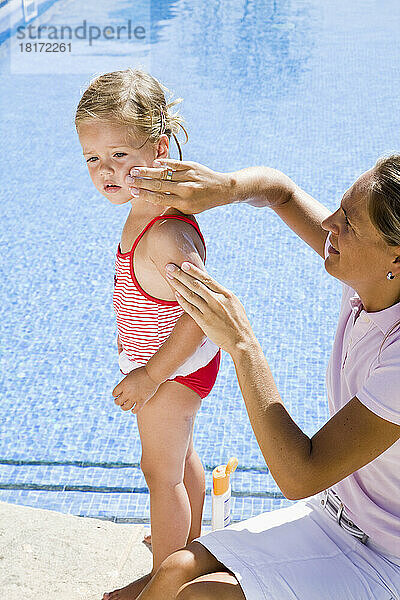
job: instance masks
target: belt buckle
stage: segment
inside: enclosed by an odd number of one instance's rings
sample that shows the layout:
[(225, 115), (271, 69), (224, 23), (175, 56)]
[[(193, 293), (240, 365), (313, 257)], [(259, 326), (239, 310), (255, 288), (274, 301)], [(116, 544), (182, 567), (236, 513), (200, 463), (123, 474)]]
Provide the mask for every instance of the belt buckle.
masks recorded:
[(366, 545), (369, 539), (369, 537), (364, 531), (363, 533), (363, 537), (359, 539), (361, 540), (360, 541), (365, 545)]
[[(336, 520), (339, 526), (342, 527), (341, 523), (344, 509), (344, 505), (342, 501), (338, 497), (339, 507), (338, 509), (334, 508), (336, 512), (336, 517), (329, 515), (335, 520)], [(359, 529), (351, 520), (347, 519), (348, 524), (350, 527), (354, 527), (360, 531), (363, 534), (362, 537), (356, 536), (364, 545), (368, 543), (369, 537), (366, 533)], [(330, 492), (334, 496), (329, 488), (323, 492), (324, 496), (321, 500), (321, 505), (323, 506), (323, 510), (325, 510), (330, 497)], [(333, 508), (331, 501), (330, 507)], [(350, 533), (351, 536), (355, 534)]]
[(341, 525), (341, 519), (344, 507), (344, 505), (340, 500), (340, 506), (336, 515), (336, 520), (339, 525), (340, 527)]

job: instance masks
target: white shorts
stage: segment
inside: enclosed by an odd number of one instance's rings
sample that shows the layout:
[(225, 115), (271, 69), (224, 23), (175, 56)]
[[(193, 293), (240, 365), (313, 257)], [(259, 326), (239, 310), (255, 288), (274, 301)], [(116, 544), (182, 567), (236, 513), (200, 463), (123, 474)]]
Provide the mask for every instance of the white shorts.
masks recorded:
[(247, 600), (400, 600), (400, 559), (388, 557), (373, 550), (343, 529), (322, 510), (320, 503), (322, 493), (310, 498), (299, 501), (289, 507), (265, 513), (218, 531), (208, 533), (195, 540), (204, 546), (236, 576)]

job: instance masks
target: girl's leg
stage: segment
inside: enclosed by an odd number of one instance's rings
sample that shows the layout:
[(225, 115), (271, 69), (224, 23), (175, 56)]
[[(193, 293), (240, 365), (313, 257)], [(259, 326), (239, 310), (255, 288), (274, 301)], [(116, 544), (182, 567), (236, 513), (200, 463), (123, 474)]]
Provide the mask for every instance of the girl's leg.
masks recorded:
[(188, 494), (191, 510), (191, 525), (187, 542), (188, 544), (201, 535), (201, 526), (205, 493), (205, 476), (203, 467), (200, 459), (193, 446), (193, 425), (188, 449), (185, 461), (184, 484)]
[[(205, 476), (203, 467), (199, 457), (193, 446), (193, 433), (194, 425), (193, 423), (188, 451), (185, 459), (184, 476), (183, 482), (187, 492), (190, 504), (191, 512), (191, 524), (187, 542), (189, 543), (201, 535), (201, 525), (205, 495)], [(147, 544), (151, 544), (151, 535), (146, 535), (144, 539)]]
[[(188, 494), (183, 482), (185, 460), (189, 448), (194, 419), (201, 402), (200, 397), (192, 389), (176, 382), (168, 381), (163, 384), (137, 415), (137, 421), (141, 440), (142, 450), (141, 467), (150, 491), (150, 505), (153, 555), (153, 568), (151, 574), (103, 596), (108, 600), (135, 600), (159, 567), (164, 559), (178, 549), (186, 545), (191, 525), (191, 510)], [(200, 497), (203, 491), (200, 487), (198, 491)], [(194, 485), (192, 494), (194, 497), (195, 491)]]
[[(191, 525), (191, 513), (189, 497), (183, 482), (185, 459), (189, 448), (194, 419), (201, 402), (200, 397), (192, 389), (172, 381), (163, 384), (154, 396), (137, 415), (138, 426), (142, 444), (142, 455), (141, 466), (150, 491), (150, 504), (153, 554), (153, 572), (154, 574), (164, 559), (176, 550), (186, 545)], [(199, 489), (197, 494), (201, 495), (203, 490)]]

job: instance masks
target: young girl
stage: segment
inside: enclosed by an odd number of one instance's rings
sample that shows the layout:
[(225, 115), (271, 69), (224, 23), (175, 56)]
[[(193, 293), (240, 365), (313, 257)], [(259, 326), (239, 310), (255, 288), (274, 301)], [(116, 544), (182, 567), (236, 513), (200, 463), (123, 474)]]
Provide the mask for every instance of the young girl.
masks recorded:
[(215, 382), (220, 362), (220, 350), (179, 306), (173, 288), (166, 277), (165, 266), (169, 263), (180, 265), (185, 259), (203, 269), (206, 255), (204, 240), (194, 216), (183, 216), (177, 209), (160, 208), (131, 196), (126, 179), (132, 166), (151, 166), (154, 160), (168, 157), (170, 136), (175, 138), (181, 155), (180, 147), (175, 135), (183, 119), (170, 110), (180, 99), (167, 104), (161, 83), (142, 71), (128, 69), (102, 75), (92, 81), (79, 102), (75, 122), (90, 176), (97, 190), (115, 205), (132, 203), (117, 250), (113, 302), (117, 320), (119, 365), (124, 377), (113, 391), (115, 403), (125, 411), (136, 413), (142, 448), (141, 467), (150, 491), (150, 501), (153, 566), (151, 573), (123, 588), (104, 595), (104, 599), (134, 600), (166, 557), (200, 535), (205, 489), (204, 471), (193, 445), (193, 431), (194, 419), (203, 398), (209, 394)]

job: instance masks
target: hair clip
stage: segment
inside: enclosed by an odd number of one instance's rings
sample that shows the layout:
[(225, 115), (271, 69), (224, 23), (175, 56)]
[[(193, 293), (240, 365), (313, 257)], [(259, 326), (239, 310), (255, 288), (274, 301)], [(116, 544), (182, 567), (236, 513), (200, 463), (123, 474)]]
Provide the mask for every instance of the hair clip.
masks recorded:
[(162, 106), (160, 105), (161, 123), (161, 129), (160, 133), (162, 134), (165, 130), (166, 126), (165, 122), (165, 118)]

